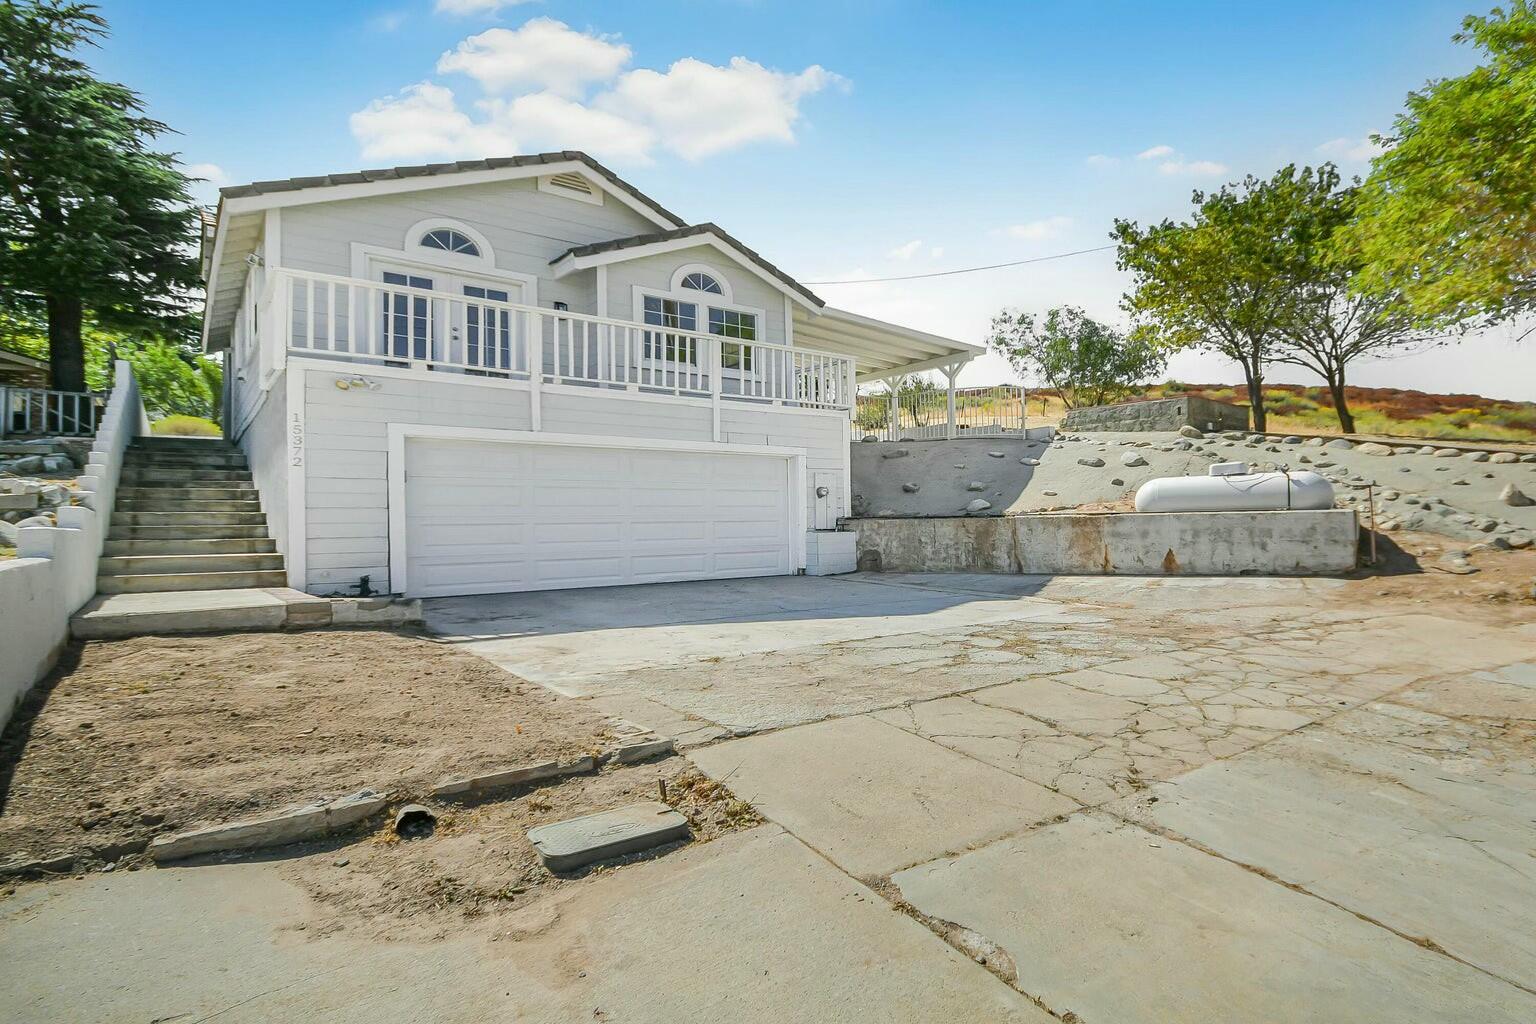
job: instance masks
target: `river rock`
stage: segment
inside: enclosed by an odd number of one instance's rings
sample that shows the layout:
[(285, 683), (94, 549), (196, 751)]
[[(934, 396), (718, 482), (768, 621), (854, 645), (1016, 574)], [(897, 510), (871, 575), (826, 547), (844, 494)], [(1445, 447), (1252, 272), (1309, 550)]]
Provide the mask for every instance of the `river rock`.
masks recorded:
[(1488, 462), (1490, 457), (1489, 453), (1481, 451), (1467, 453), (1467, 458), (1474, 462)]
[(1001, 451), (990, 451), (986, 454), (990, 457), (1001, 459), (1006, 457), (1006, 453)]
[(1508, 464), (1517, 463), (1520, 457), (1516, 453), (1510, 452), (1498, 452), (1492, 454), (1489, 459), (1490, 463), (1503, 464)]
[(1039, 459), (1031, 457), (1026, 457), (1019, 460), (1022, 465), (1033, 467), (1038, 467), (1041, 463)]
[(1365, 455), (1381, 457), (1390, 457), (1396, 454), (1395, 449), (1388, 446), (1374, 442), (1366, 442), (1359, 445), (1356, 450)]
[(967, 486), (967, 491), (977, 492), (984, 491), (986, 486), (983, 482), (977, 481), (972, 481)]
[(1513, 507), (1527, 507), (1536, 504), (1536, 500), (1526, 495), (1514, 484), (1510, 483), (1500, 492), (1499, 499), (1503, 504)]
[(990, 509), (991, 505), (988, 501), (979, 498), (971, 501), (965, 506), (965, 510), (969, 513), (974, 513), (984, 511)]
[(913, 482), (902, 483), (902, 490), (907, 493), (917, 493), (920, 489), (920, 485)]
[(1093, 468), (1102, 468), (1105, 464), (1105, 460), (1095, 457), (1080, 458), (1076, 461), (1080, 465)]
[(1355, 447), (1354, 443), (1344, 438), (1336, 438), (1326, 442), (1325, 447), (1337, 450), (1349, 450)]
[(1139, 453), (1133, 452), (1123, 452), (1120, 457), (1120, 462), (1125, 466), (1131, 468), (1147, 466), (1147, 462)]
[(1195, 439), (1199, 439), (1205, 437), (1204, 432), (1193, 426), (1189, 425), (1184, 425), (1179, 428), (1178, 433), (1183, 437)]

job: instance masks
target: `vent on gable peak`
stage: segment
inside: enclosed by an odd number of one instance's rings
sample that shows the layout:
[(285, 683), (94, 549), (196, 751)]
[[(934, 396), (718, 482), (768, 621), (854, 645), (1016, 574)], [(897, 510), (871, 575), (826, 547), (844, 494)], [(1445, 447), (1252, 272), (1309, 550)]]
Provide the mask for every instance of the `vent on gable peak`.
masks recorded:
[(579, 173), (567, 172), (554, 175), (539, 177), (538, 188), (543, 191), (598, 205), (603, 203), (601, 192), (586, 178)]

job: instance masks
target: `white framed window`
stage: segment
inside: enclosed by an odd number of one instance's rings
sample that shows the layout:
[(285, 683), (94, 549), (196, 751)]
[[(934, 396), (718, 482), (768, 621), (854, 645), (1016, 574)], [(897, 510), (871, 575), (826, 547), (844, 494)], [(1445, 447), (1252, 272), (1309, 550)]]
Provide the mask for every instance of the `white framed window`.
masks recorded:
[(708, 333), (730, 340), (721, 342), (721, 360), (723, 368), (751, 371), (753, 359), (753, 348), (741, 342), (753, 342), (757, 340), (758, 318), (755, 313), (713, 306), (708, 308)]
[(418, 243), (421, 247), (449, 252), (477, 258), (482, 256), (479, 246), (466, 234), (454, 228), (438, 228), (424, 233)]
[[(698, 320), (697, 303), (656, 295), (645, 295), (643, 301), (643, 322), (649, 325), (681, 331), (696, 332)], [(646, 358), (697, 364), (698, 358), (696, 340), (676, 334), (647, 331), (644, 335), (644, 354)]]
[(695, 271), (685, 275), (680, 283), (682, 288), (695, 290), (716, 295), (723, 295), (724, 293), (718, 280), (709, 274), (701, 271)]

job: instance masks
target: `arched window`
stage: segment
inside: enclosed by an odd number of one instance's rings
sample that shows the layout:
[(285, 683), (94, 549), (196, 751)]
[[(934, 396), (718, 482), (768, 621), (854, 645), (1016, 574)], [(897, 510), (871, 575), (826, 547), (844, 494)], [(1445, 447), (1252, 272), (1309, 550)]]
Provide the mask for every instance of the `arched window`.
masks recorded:
[(723, 291), (719, 283), (710, 275), (700, 272), (693, 272), (686, 275), (681, 282), (681, 287), (692, 289), (711, 294), (722, 295)]
[(440, 228), (423, 233), (419, 243), (422, 247), (450, 252), (472, 257), (481, 257), (480, 248), (471, 238), (459, 231), (449, 228)]

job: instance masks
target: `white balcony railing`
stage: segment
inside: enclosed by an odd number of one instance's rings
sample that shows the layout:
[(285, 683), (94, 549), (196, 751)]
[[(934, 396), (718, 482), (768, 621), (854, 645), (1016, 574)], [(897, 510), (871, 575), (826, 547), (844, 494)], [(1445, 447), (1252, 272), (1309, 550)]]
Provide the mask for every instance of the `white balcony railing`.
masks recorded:
[(262, 311), (263, 324), (282, 332), (281, 344), (290, 354), (334, 358), (442, 372), (538, 381), (543, 384), (617, 388), (808, 407), (850, 409), (853, 397), (852, 361), (847, 357), (818, 351), (645, 325), (626, 321), (323, 274), (282, 270), (273, 273)]

